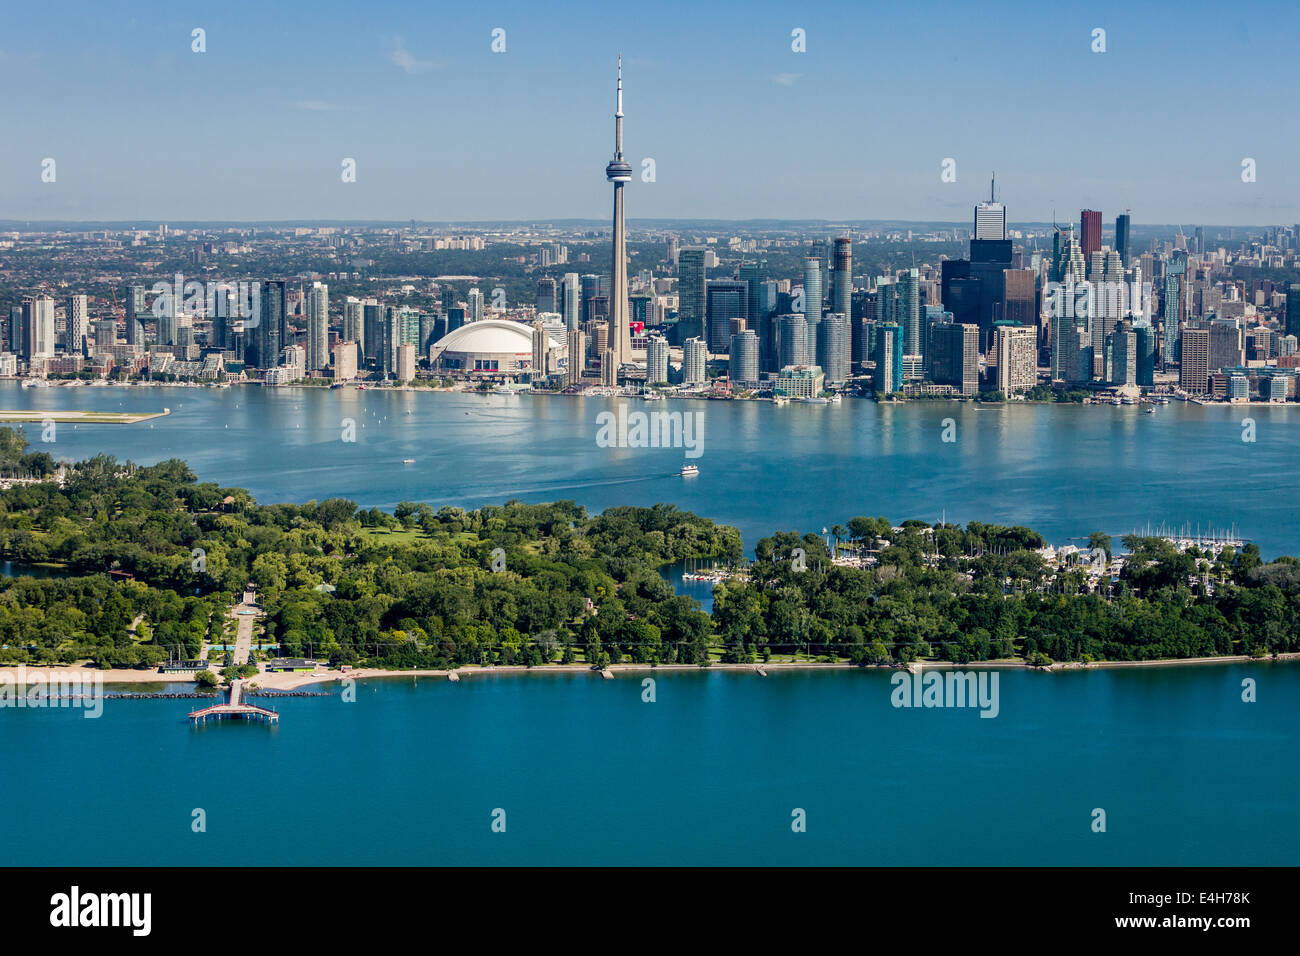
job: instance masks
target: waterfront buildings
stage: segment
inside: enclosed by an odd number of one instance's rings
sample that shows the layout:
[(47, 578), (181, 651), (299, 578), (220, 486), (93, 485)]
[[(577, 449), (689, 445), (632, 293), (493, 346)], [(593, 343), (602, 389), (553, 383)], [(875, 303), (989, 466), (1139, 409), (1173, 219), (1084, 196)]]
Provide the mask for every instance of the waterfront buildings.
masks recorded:
[[(666, 384), (669, 380), (669, 363), (670, 347), (668, 341), (661, 336), (656, 335), (649, 338), (647, 345), (647, 384)], [(570, 361), (572, 363), (572, 351)]]
[(969, 323), (960, 324), (950, 321), (941, 321), (929, 327), (929, 369), (931, 380), (937, 384), (953, 386), (960, 395), (969, 397), (979, 393), (979, 330), (977, 325)]
[(824, 389), (825, 377), (820, 367), (813, 365), (800, 365), (796, 366), (786, 366), (781, 369), (774, 383), (774, 394), (797, 398), (813, 398), (819, 396)]
[(733, 385), (752, 386), (759, 382), (759, 352), (757, 335), (751, 330), (746, 330), (730, 337), (729, 357), (730, 379)]
[(887, 395), (901, 390), (903, 382), (903, 329), (896, 324), (882, 324), (877, 327), (876, 342), (874, 386), (877, 395)]
[(814, 336), (816, 327), (821, 318), (823, 293), (822, 284), (821, 260), (815, 256), (807, 256), (804, 261), (804, 278), (803, 313), (807, 331)]
[(807, 327), (804, 315), (797, 313), (780, 316), (777, 320), (777, 346), (776, 350), (779, 367), (809, 365), (810, 361)]
[(705, 333), (704, 325), (707, 307), (706, 294), (706, 277), (707, 273), (705, 255), (706, 251), (702, 248), (684, 248), (679, 251), (677, 269), (678, 273), (679, 317), (678, 327), (683, 341), (688, 337), (702, 337)]
[(65, 323), (65, 351), (71, 353), (84, 354), (89, 330), (87, 306), (87, 296), (83, 294), (74, 294), (67, 297)]
[(329, 342), (328, 285), (314, 281), (307, 294), (306, 353), (306, 368), (308, 372), (326, 369), (329, 363), (328, 340)]
[(564, 321), (567, 329), (571, 332), (579, 328), (582, 318), (581, 311), (582, 307), (580, 279), (578, 273), (565, 273), (561, 290)]
[(587, 334), (578, 328), (570, 328), (567, 333), (567, 346), (568, 359), (566, 381), (566, 385), (573, 386), (581, 385), (586, 362), (587, 344)]
[(341, 341), (334, 346), (333, 377), (336, 382), (346, 382), (356, 378), (358, 369), (357, 364), (358, 349), (356, 341)]
[(903, 348), (905, 354), (924, 356), (924, 347), (921, 324), (921, 315), (919, 285), (919, 271), (916, 267), (903, 270), (898, 273), (896, 285), (897, 293), (897, 313), (896, 320), (903, 328), (904, 341)]
[(1025, 326), (999, 325), (995, 331), (997, 356), (996, 377), (996, 389), (1008, 397), (1030, 390), (1037, 384), (1036, 339), (1034, 328)]
[(852, 313), (852, 294), (853, 290), (852, 271), (852, 240), (848, 237), (839, 237), (834, 240), (834, 286), (833, 311), (848, 319)]
[(696, 337), (691, 337), (685, 341), (683, 348), (683, 379), (685, 384), (699, 384), (706, 381), (707, 348), (703, 339)]
[(709, 351), (715, 353), (726, 353), (729, 347), (732, 321), (736, 319), (747, 321), (749, 293), (749, 286), (747, 282), (731, 280), (712, 280), (707, 283), (706, 294), (706, 311), (708, 319), (707, 340)]
[(849, 379), (851, 351), (849, 323), (846, 316), (836, 313), (828, 313), (818, 324), (816, 336), (817, 340), (817, 349), (816, 354), (817, 364), (824, 370), (826, 383), (830, 385), (841, 385)]
[(413, 343), (402, 343), (397, 350), (396, 377), (401, 383), (408, 383), (414, 380), (416, 363), (416, 350)]
[(55, 300), (48, 296), (27, 295), (22, 300), (22, 358), (29, 364), (55, 355)]
[(1210, 330), (1206, 328), (1184, 328), (1181, 333), (1181, 362), (1179, 383), (1181, 388), (1189, 394), (1198, 395), (1207, 393), (1210, 370)]
[(251, 364), (256, 367), (269, 369), (276, 365), (287, 338), (287, 316), (286, 312), (287, 294), (286, 282), (281, 279), (263, 282), (259, 300), (260, 314), (254, 330), (254, 346)]

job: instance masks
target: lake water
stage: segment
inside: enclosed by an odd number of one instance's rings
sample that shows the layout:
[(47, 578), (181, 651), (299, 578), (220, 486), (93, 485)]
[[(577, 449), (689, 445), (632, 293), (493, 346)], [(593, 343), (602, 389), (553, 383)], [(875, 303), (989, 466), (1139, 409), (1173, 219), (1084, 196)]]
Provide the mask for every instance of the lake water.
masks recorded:
[[(42, 447), (40, 425), (26, 426), (33, 444), (73, 461), (101, 452), (141, 463), (183, 457), (202, 479), (247, 488), (264, 503), (346, 496), (361, 505), (390, 508), (402, 499), (475, 508), (516, 498), (534, 502), (570, 498), (596, 511), (614, 505), (668, 502), (741, 529), (747, 549), (773, 530), (816, 531), (860, 514), (1028, 525), (1060, 545), (1098, 530), (1118, 535), (1153, 524), (1234, 527), (1270, 556), (1295, 552), (1300, 505), (1300, 454), (1296, 447), (1300, 408), (1292, 406), (1237, 408), (1173, 404), (1147, 416), (1138, 407), (1009, 405), (984, 407), (943, 402), (884, 405), (853, 399), (836, 406), (708, 401), (637, 402), (633, 400), (340, 389), (30, 388), (0, 382), (0, 408), (157, 411), (170, 406), (169, 417), (134, 425), (58, 425), (54, 444)], [(597, 445), (597, 414), (626, 403), (632, 411), (692, 411), (705, 416), (699, 477), (680, 478), (684, 449), (605, 448)], [(1245, 416), (1254, 419), (1255, 442), (1242, 442)], [(946, 418), (954, 419), (956, 442), (942, 441)], [(347, 419), (355, 422), (356, 442), (342, 440)]]
[[(281, 699), (279, 725), (225, 723), (192, 729), (184, 719), (195, 700), (108, 700), (101, 718), (86, 720), (75, 710), (0, 710), (0, 798), (12, 825), (0, 829), (0, 861), (19, 864), (445, 864), (1292, 865), (1300, 852), (1300, 665), (1264, 663), (1162, 667), (1082, 673), (1001, 673), (998, 717), (982, 719), (974, 709), (909, 709), (892, 707), (890, 675), (884, 671), (774, 672), (766, 679), (738, 671), (657, 673), (654, 703), (643, 703), (641, 674), (606, 681), (584, 674), (474, 676), (461, 681), (397, 679), (360, 682), (354, 704), (335, 696)], [(1258, 681), (1258, 703), (1241, 702), (1242, 678)], [(206, 833), (191, 832), (194, 809), (206, 811)], [(1092, 832), (1095, 808), (1106, 812), (1106, 833)], [(806, 813), (806, 833), (791, 832), (796, 809)], [(505, 811), (506, 832), (490, 829), (497, 809)]]
[[(1261, 663), (1054, 673), (1001, 672), (999, 716), (983, 720), (974, 709), (895, 709), (888, 672), (658, 673), (655, 703), (643, 703), (640, 676), (480, 675), (459, 682), (401, 679), (360, 683), (355, 704), (323, 696), (277, 700), (281, 724), (187, 726), (192, 700), (107, 700), (103, 718), (85, 721), (78, 710), (0, 710), (0, 804), (18, 825), (0, 828), (0, 862), (27, 864), (824, 864), (1291, 865), (1300, 851), (1300, 666)], [(54, 444), (42, 447), (40, 425), (26, 427), (34, 445), (73, 461), (103, 452), (142, 463), (184, 457), (203, 480), (249, 488), (262, 503), (346, 496), (369, 508), (408, 500), (464, 506), (573, 498), (591, 509), (666, 501), (742, 529), (747, 548), (774, 529), (817, 530), (858, 514), (1026, 524), (1060, 545), (1097, 529), (1119, 534), (1150, 523), (1232, 526), (1270, 555), (1295, 552), (1300, 480), (1294, 434), (1298, 409), (1169, 406), (1150, 416), (1134, 408), (845, 403), (838, 407), (709, 402), (630, 403), (633, 410), (703, 412), (706, 426), (699, 478), (681, 479), (682, 450), (600, 448), (595, 417), (623, 400), (277, 389), (24, 389), (0, 383), (0, 408), (151, 411), (170, 406), (171, 416), (135, 426), (58, 426)], [(1242, 679), (1258, 681), (1258, 703), (1241, 702)], [(1244, 416), (1255, 419), (1257, 442), (1241, 442)], [(191, 832), (194, 809), (206, 811), (207, 832)], [(794, 810), (806, 812), (807, 833), (791, 832)], [(495, 809), (505, 811), (506, 833), (491, 832)], [(941, 441), (946, 417), (956, 422), (956, 442)], [(1106, 811), (1106, 833), (1091, 830), (1096, 808)], [(356, 421), (356, 442), (342, 441), (346, 418)]]

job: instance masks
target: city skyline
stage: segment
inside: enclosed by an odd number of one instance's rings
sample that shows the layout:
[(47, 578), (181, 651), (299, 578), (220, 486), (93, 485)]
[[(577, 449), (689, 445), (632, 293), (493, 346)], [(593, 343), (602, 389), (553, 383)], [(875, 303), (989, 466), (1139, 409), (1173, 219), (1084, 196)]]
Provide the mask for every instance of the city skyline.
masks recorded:
[[(1041, 222), (1077, 209), (1136, 210), (1143, 221), (1219, 225), (1300, 221), (1300, 176), (1288, 161), (1300, 146), (1263, 89), (1231, 81), (1199, 82), (1185, 55), (1207, 36), (1194, 4), (1155, 10), (1097, 4), (1084, 16), (1020, 4), (990, 31), (985, 13), (949, 5), (898, 14), (884, 43), (867, 12), (847, 8), (805, 12), (770, 3), (693, 12), (690, 29), (672, 15), (642, 18), (634, 32), (605, 21), (592, 3), (546, 13), (508, 2), (488, 13), (424, 11), (410, 4), (382, 12), (339, 4), (290, 8), (274, 22), (263, 8), (239, 4), (186, 19), (168, 7), (124, 20), (87, 6), (51, 25), (35, 11), (7, 11), (0, 46), (0, 74), (24, 92), (0, 107), (12, 144), (0, 159), (7, 198), (0, 220), (43, 221), (175, 220), (198, 221), (514, 221), (605, 218), (584, 169), (607, 132), (599, 122), (608, 58), (622, 48), (636, 92), (637, 131), (627, 145), (639, 219), (961, 221), (993, 169), (1019, 215)], [(1216, 58), (1283, 61), (1295, 12), (1274, 3), (1213, 10)], [(792, 130), (824, 130), (823, 148), (805, 152), (786, 149)], [(1034, 92), (1046, 73), (1066, 80), (1062, 96), (1043, 101)], [(1208, 123), (1232, 115), (1233, 129), (1209, 138)], [(1092, 53), (1093, 30), (1106, 29), (1107, 52)], [(341, 182), (340, 163), (356, 161), (356, 182)], [(955, 158), (956, 182), (941, 181), (941, 163)], [(1242, 182), (1242, 161), (1256, 160), (1256, 181)], [(191, 52), (193, 29), (204, 29), (204, 53)], [(56, 161), (55, 182), (40, 180), (45, 159)], [(806, 52), (793, 52), (793, 30), (804, 30)], [(654, 159), (654, 182), (642, 181), (645, 159)], [(1158, 122), (1169, 109), (1187, 122)], [(594, 54), (577, 58), (558, 55), (574, 48)]]

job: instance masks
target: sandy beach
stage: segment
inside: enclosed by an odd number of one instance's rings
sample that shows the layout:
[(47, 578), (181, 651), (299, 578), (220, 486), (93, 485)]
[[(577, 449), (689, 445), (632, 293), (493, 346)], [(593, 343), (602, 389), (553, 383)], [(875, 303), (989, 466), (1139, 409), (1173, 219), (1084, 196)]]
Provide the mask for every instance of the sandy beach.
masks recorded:
[[(963, 667), (975, 669), (1026, 669), (1045, 673), (1095, 669), (1214, 664), (1284, 662), (1300, 659), (1300, 653), (1286, 653), (1276, 657), (1254, 658), (1242, 655), (1143, 661), (1060, 662), (1044, 667), (1033, 667), (1021, 661), (1007, 660), (979, 661), (964, 665), (947, 662), (921, 662), (924, 669), (955, 669)], [(358, 668), (342, 671), (322, 666), (311, 672), (261, 672), (247, 681), (263, 690), (291, 691), (346, 679), (361, 680), (384, 678), (438, 678), (446, 680), (453, 671), (446, 669), (393, 670), (374, 668)], [(191, 683), (187, 675), (161, 674), (153, 670), (112, 669), (104, 670), (83, 666), (44, 667), (25, 665), (27, 680), (93, 683), (98, 680), (107, 685), (131, 685)], [(538, 674), (600, 674), (588, 664), (552, 664), (529, 668), (521, 665), (485, 666), (467, 666), (454, 669), (457, 679), (472, 679), (476, 676)], [(755, 672), (762, 671), (848, 669), (862, 666), (848, 662), (771, 661), (757, 664), (713, 663), (707, 669)], [(608, 669), (613, 675), (702, 670), (697, 664), (632, 664), (611, 664)], [(16, 664), (0, 667), (0, 681), (17, 682), (19, 674)], [(865, 665), (877, 669), (896, 669), (899, 665)]]

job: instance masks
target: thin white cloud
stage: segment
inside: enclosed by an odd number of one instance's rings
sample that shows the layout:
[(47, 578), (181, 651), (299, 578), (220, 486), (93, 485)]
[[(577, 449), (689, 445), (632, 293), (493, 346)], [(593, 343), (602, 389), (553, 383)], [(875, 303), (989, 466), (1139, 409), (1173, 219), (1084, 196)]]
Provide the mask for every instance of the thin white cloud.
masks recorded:
[(781, 73), (773, 75), (772, 79), (776, 84), (787, 86), (793, 86), (802, 75), (801, 73)]
[(397, 36), (394, 42), (394, 48), (390, 54), (391, 61), (408, 74), (412, 75), (430, 71), (434, 66), (433, 60), (420, 60), (404, 48), (403, 37)]
[(341, 110), (343, 107), (320, 100), (303, 100), (297, 102), (295, 105), (297, 109), (317, 112), (329, 112)]

